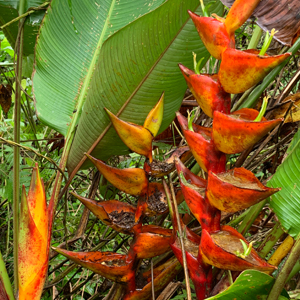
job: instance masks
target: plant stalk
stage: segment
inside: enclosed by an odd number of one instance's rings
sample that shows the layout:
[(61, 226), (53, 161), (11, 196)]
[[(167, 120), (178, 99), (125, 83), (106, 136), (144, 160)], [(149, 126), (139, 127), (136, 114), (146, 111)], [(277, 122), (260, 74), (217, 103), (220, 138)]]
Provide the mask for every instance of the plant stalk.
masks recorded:
[(300, 239), (298, 238), (294, 246), (291, 251), (291, 252), (286, 261), (277, 278), (271, 290), (267, 299), (267, 300), (271, 300), (278, 299), (289, 275), (295, 265), (299, 259), (300, 253)]
[(279, 239), (284, 233), (284, 231), (282, 230), (280, 222), (278, 221), (266, 237), (257, 250), (257, 251), (262, 258), (265, 258), (270, 251), (271, 251), (273, 247)]
[[(171, 189), (171, 196), (166, 183), (163, 179), (163, 183), (168, 203), (171, 216), (172, 220), (176, 219), (179, 236), (179, 238), (181, 246), (183, 265), (186, 283), (187, 296), (187, 300), (192, 300), (191, 293), (191, 291), (189, 281), (188, 269), (187, 265), (186, 254), (184, 245), (183, 236), (180, 219), (176, 200), (174, 189), (172, 182), (171, 175), (169, 175), (169, 182)], [(176, 224), (174, 224), (173, 227), (176, 228)]]
[[(20, 151), (19, 147), (14, 147), (13, 164), (13, 230), (13, 245), (14, 267), (14, 290), (17, 295), (18, 288), (19, 284), (18, 279), (18, 250), (19, 228), (19, 213), (20, 191)], [(23, 45), (23, 24), (22, 19), (19, 23), (18, 36), (16, 43), (18, 44), (17, 53), (17, 59), (15, 76), (16, 76), (15, 100), (14, 111), (14, 142), (20, 144), (20, 133), (21, 93), (22, 67)], [(21, 0), (19, 4), (19, 16), (24, 12), (25, 1)]]

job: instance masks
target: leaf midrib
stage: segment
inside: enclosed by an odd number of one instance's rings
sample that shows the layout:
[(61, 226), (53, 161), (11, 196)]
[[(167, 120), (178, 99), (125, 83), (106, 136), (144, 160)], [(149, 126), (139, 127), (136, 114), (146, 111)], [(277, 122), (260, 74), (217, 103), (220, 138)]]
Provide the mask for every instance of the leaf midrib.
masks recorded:
[(112, 0), (109, 11), (108, 10), (107, 16), (98, 42), (88, 70), (87, 74), (84, 79), (83, 82), (82, 87), (79, 94), (78, 100), (76, 103), (75, 108), (77, 111), (73, 118), (67, 134), (67, 136), (72, 133), (75, 128), (78, 119), (81, 113), (82, 108), (85, 101), (88, 88), (91, 81), (92, 76), (94, 72), (94, 67), (96, 64), (100, 54), (103, 45), (103, 41), (105, 37), (112, 13), (115, 6), (115, 4), (116, 0)]

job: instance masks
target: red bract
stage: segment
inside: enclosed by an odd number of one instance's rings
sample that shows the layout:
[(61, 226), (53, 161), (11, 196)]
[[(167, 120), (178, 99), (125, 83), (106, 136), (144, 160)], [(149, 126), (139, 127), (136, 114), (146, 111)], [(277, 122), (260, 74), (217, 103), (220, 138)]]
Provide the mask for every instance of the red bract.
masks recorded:
[(226, 92), (235, 94), (244, 92), (261, 81), (271, 70), (283, 62), (287, 58), (291, 55), (291, 53), (287, 53), (271, 57), (272, 56), (262, 56), (251, 53), (248, 51), (241, 51), (233, 49), (226, 49), (223, 53), (220, 68), (218, 73), (220, 82), (222, 86)]
[(127, 203), (115, 200), (103, 201), (98, 201), (82, 197), (74, 193), (71, 193), (79, 200), (91, 211), (104, 223), (119, 232), (126, 233), (133, 233), (133, 228), (135, 224), (134, 219), (135, 211), (136, 211), (135, 207)]
[(201, 39), (207, 49), (212, 56), (220, 60), (222, 57), (222, 53), (228, 48), (235, 48), (235, 40), (234, 35), (230, 36), (226, 28), (225, 23), (217, 19), (210, 17), (201, 17), (194, 13), (188, 10), (188, 12), (193, 21)]
[(147, 191), (148, 184), (148, 180), (146, 174), (144, 170), (138, 168), (118, 169), (105, 164), (104, 162), (91, 156), (86, 154), (89, 159), (94, 163), (97, 168), (106, 179), (112, 184), (120, 190), (126, 193), (133, 195), (139, 195)]
[(149, 226), (142, 226), (142, 232), (136, 234), (131, 244), (130, 248), (129, 255), (136, 256), (136, 258), (141, 259), (151, 258), (165, 253), (170, 250), (170, 245), (169, 245), (172, 233), (172, 230), (167, 229), (155, 226)]
[(129, 289), (131, 290), (135, 289), (135, 282), (134, 261), (126, 255), (110, 252), (73, 252), (69, 251), (59, 248), (53, 247), (54, 250), (61, 254), (65, 256), (76, 263), (106, 278), (115, 282), (123, 283), (127, 283), (129, 285)]
[(201, 17), (189, 11), (188, 11), (196, 27), (201, 39), (205, 46), (212, 56), (218, 59), (223, 59), (222, 55), (225, 50), (231, 48), (235, 48), (235, 42), (234, 33), (251, 15), (255, 8), (258, 4), (260, 0), (236, 0), (225, 19), (215, 15), (216, 19), (209, 17)]
[[(156, 293), (160, 291), (170, 282), (181, 272), (182, 268), (180, 264), (176, 259), (174, 260), (173, 261), (172, 258), (170, 263), (169, 261), (161, 266), (158, 267), (153, 270), (154, 278), (154, 282), (153, 282), (155, 294)], [(124, 300), (147, 300), (151, 297), (152, 289), (152, 282), (151, 282), (147, 284), (140, 290), (136, 290), (124, 296)], [(148, 278), (148, 282), (152, 280), (150, 279), (152, 278)], [(148, 275), (151, 277), (151, 273)]]
[(263, 185), (256, 177), (253, 173), (243, 168), (236, 168), (223, 173), (215, 174), (213, 172), (209, 172), (208, 177), (208, 183), (206, 193), (207, 197), (212, 205), (222, 211), (231, 212), (235, 212), (249, 207), (268, 197), (281, 189), (277, 188), (269, 188)]
[(223, 89), (219, 82), (217, 74), (213, 75), (205, 74), (202, 75), (196, 74), (194, 72), (180, 64), (178, 64), (184, 76), (188, 86), (191, 91), (195, 97), (199, 105), (206, 115), (212, 118), (213, 116), (213, 112), (216, 110), (227, 114), (230, 113), (230, 107), (231, 101), (230, 94), (226, 93)]
[(255, 269), (261, 271), (273, 271), (277, 268), (269, 264), (262, 260), (256, 252), (252, 248), (249, 255), (243, 258), (237, 255), (244, 252), (243, 246), (240, 239), (244, 241), (248, 246), (249, 244), (242, 235), (230, 226), (223, 226), (221, 230), (213, 233), (209, 233), (204, 229), (202, 230), (201, 243), (199, 247), (204, 261), (205, 262), (218, 268), (224, 269), (228, 269), (234, 271), (241, 271), (249, 269)]
[(201, 225), (202, 229), (204, 228), (210, 231), (215, 231), (220, 229), (220, 215), (221, 217), (220, 211), (215, 208), (211, 206), (205, 197), (205, 188), (199, 188), (195, 185), (186, 183), (182, 181), (182, 177), (183, 173), (180, 170), (180, 165), (177, 170), (178, 172), (181, 187), (185, 200), (191, 211)]
[(182, 128), (184, 135), (189, 146), (196, 160), (202, 169), (206, 172), (210, 170), (217, 173), (225, 171), (226, 155), (217, 150), (212, 140), (212, 129), (193, 124), (193, 131), (187, 129), (187, 122), (185, 118), (177, 111), (177, 118)]
[[(196, 293), (198, 299), (203, 299), (209, 296), (209, 293), (211, 289), (212, 274), (212, 270), (210, 266), (204, 264), (200, 256), (198, 260), (199, 253), (198, 255), (198, 243), (194, 243), (188, 239), (184, 239), (184, 245), (189, 275), (193, 282), (195, 287)], [(171, 243), (172, 250), (179, 262), (183, 265), (183, 260), (181, 247), (178, 238)]]
[(178, 157), (175, 159), (176, 168), (178, 173), (183, 173), (183, 175), (187, 181), (189, 181), (194, 185), (200, 188), (206, 188), (207, 184), (207, 180), (204, 179), (196, 175), (189, 170)]
[(275, 127), (283, 121), (283, 119), (279, 119), (268, 121), (263, 121), (257, 122), (251, 121), (255, 119), (259, 112), (251, 109), (241, 109), (243, 110), (237, 111), (230, 115), (226, 115), (220, 112), (214, 111), (214, 118), (212, 134), (214, 143), (217, 149), (225, 153), (230, 154), (239, 153), (251, 147), (255, 144), (265, 135)]

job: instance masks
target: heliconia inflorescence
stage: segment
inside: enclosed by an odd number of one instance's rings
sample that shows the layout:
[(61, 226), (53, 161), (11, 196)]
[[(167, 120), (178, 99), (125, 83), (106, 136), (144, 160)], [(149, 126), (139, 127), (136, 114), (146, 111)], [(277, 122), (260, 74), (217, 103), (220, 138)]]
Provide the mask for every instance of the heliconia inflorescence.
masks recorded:
[[(289, 57), (290, 53), (274, 56), (262, 55), (256, 50), (239, 51), (235, 49), (235, 32), (251, 15), (260, 0), (236, 0), (226, 19), (217, 16), (211, 17), (202, 17), (189, 12), (203, 42), (212, 56), (222, 60), (218, 74), (198, 74), (180, 64), (179, 66), (187, 84), (204, 113), (213, 119), (212, 129), (192, 123), (177, 111), (177, 118), (188, 145), (177, 149), (162, 163), (154, 161), (152, 155), (152, 142), (159, 130), (163, 116), (163, 95), (148, 115), (142, 126), (124, 121), (106, 109), (111, 122), (121, 139), (129, 149), (146, 157), (144, 168), (131, 168), (119, 170), (91, 156), (87, 155), (105, 178), (122, 192), (138, 197), (137, 207), (116, 200), (98, 201), (74, 195), (104, 223), (116, 230), (133, 236), (127, 255), (110, 252), (72, 252), (57, 248), (55, 250), (77, 263), (103, 276), (124, 286), (123, 300), (148, 299), (152, 291), (149, 271), (141, 274), (148, 283), (141, 289), (137, 289), (135, 279), (135, 269), (140, 259), (148, 259), (172, 250), (178, 260), (170, 259), (153, 269), (154, 291), (159, 291), (181, 271), (178, 261), (182, 264), (184, 260), (178, 231), (184, 232), (182, 239), (184, 245), (188, 271), (193, 282), (198, 300), (209, 297), (212, 287), (212, 266), (222, 269), (237, 271), (252, 269), (269, 272), (276, 269), (261, 258), (243, 236), (230, 226), (220, 226), (221, 211), (233, 213), (251, 206), (268, 197), (279, 190), (266, 187), (257, 179), (253, 173), (243, 168), (226, 169), (226, 154), (239, 153), (253, 146), (271, 130), (283, 121), (280, 119), (269, 121), (259, 115), (258, 111), (251, 109), (242, 109), (230, 114), (231, 100), (231, 93), (241, 93), (255, 85), (275, 67)], [(179, 203), (184, 198), (192, 213), (201, 225), (202, 233), (198, 235), (184, 225), (182, 220), (175, 217), (174, 204), (170, 199), (171, 192), (165, 182), (149, 182), (150, 178), (162, 178), (176, 169), (181, 189), (173, 199)], [(143, 225), (143, 217), (164, 214), (170, 212), (173, 225), (172, 230), (152, 225)], [(202, 169), (207, 175), (206, 179), (196, 176), (183, 164), (192, 154)], [(125, 217), (126, 223), (122, 222)]]
[(37, 163), (33, 170), (29, 191), (27, 197), (26, 194), (25, 187), (23, 186), (22, 196), (19, 234), (18, 249), (18, 266), (19, 288), (19, 300), (39, 300), (41, 296), (46, 278), (48, 269), (49, 246), (50, 236), (48, 228), (48, 212), (44, 185), (40, 177)]

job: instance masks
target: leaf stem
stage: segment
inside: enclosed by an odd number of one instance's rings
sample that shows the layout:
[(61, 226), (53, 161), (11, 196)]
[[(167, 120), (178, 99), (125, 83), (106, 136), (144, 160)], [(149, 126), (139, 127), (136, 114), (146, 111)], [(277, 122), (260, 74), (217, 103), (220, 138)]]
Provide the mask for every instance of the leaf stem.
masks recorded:
[(260, 122), (262, 119), (266, 111), (267, 106), (268, 102), (268, 100), (269, 96), (265, 97), (264, 97), (262, 105), (260, 111), (258, 115), (255, 119), (254, 122)]
[(259, 55), (264, 56), (269, 47), (274, 35), (279, 31), (275, 31), (274, 27), (271, 31), (271, 35), (267, 30), (264, 42), (261, 50), (259, 54)]

